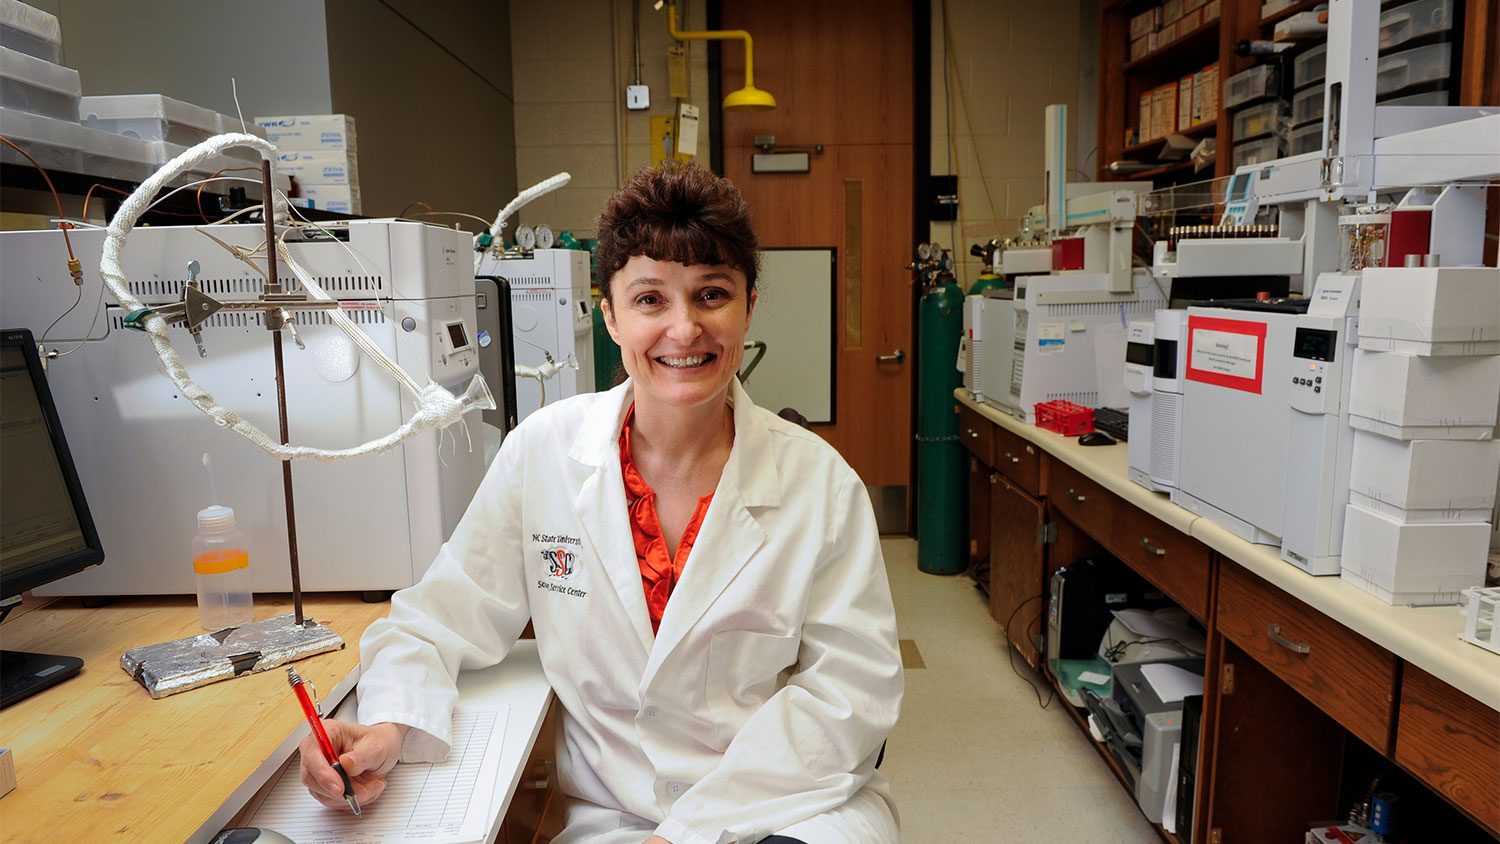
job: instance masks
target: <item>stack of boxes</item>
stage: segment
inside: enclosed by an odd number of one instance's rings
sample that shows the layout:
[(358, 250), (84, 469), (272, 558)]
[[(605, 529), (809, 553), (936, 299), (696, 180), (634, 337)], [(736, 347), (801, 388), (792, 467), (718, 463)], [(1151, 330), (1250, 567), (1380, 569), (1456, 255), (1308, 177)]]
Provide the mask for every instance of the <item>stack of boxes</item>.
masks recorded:
[(1179, 81), (1154, 88), (1142, 94), (1139, 103), (1140, 122), (1134, 143), (1143, 143), (1163, 138), (1168, 134), (1185, 131), (1217, 119), (1219, 108), (1219, 71), (1216, 63), (1183, 77)]
[(278, 172), (295, 179), (300, 189), (301, 204), (318, 209), (350, 214), (362, 213), (357, 164), (357, 142), (354, 119), (346, 114), (256, 117), (254, 122), (266, 132), (267, 138), (279, 150)]
[(1355, 430), (1341, 562), (1341, 577), (1391, 604), (1457, 603), (1464, 588), (1484, 585), (1500, 461), (1500, 442), (1494, 439), (1500, 395), (1500, 270), (1489, 268), (1368, 268), (1363, 273), (1359, 333), (1350, 396), (1350, 421)]
[[(61, 30), (56, 17), (14, 0), (0, 0), (0, 124), (7, 138), (26, 150), (42, 167), (53, 170), (133, 181), (144, 179), (154, 167), (154, 156), (147, 144), (80, 125), (81, 86), (78, 72), (60, 64)], [(29, 160), (8, 146), (0, 146), (0, 161), (30, 166)]]
[(1222, 0), (1167, 0), (1162, 5), (1154, 7), (1131, 17), (1128, 25), (1129, 49), (1129, 61), (1136, 61), (1220, 18)]

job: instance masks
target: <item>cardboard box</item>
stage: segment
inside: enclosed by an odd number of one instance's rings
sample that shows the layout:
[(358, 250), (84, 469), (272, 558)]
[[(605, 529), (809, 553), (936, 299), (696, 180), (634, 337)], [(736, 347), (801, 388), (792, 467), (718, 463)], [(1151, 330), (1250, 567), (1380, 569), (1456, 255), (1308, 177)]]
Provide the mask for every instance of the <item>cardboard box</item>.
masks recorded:
[(1160, 138), (1177, 130), (1177, 112), (1178, 86), (1174, 83), (1168, 83), (1162, 87), (1164, 102)]
[(1175, 22), (1183, 16), (1184, 4), (1183, 0), (1165, 0), (1162, 7), (1162, 26), (1164, 27)]
[(1177, 36), (1180, 38), (1190, 33), (1199, 28), (1202, 24), (1201, 9), (1195, 9), (1191, 11), (1185, 11), (1183, 15), (1177, 22)]
[(1219, 19), (1221, 15), (1221, 0), (1209, 0), (1202, 8), (1202, 17), (1204, 24)]
[(1128, 26), (1130, 39), (1134, 41), (1160, 29), (1162, 23), (1161, 16), (1162, 11), (1161, 7), (1157, 6), (1130, 18)]
[(320, 151), (287, 150), (278, 152), (277, 172), (295, 178), (301, 183), (359, 185), (357, 159), (347, 151)]
[(362, 206), (359, 185), (351, 185), (321, 184), (313, 183), (300, 185), (303, 199), (309, 200), (309, 207), (341, 213), (352, 214), (360, 214)]
[(1163, 137), (1165, 120), (1164, 113), (1166, 105), (1164, 88), (1160, 87), (1151, 90), (1152, 99), (1150, 129), (1146, 139), (1152, 140)]
[(1139, 110), (1139, 126), (1137, 136), (1139, 143), (1150, 139), (1153, 93), (1149, 91), (1140, 95)]
[(1486, 522), (1433, 524), (1405, 523), (1351, 503), (1346, 508), (1341, 560), (1341, 578), (1391, 604), (1457, 603), (1462, 589), (1484, 585), (1490, 527)]
[(1209, 1), (1207, 0), (1184, 0), (1183, 6), (1184, 14), (1200, 9)]
[(1164, 46), (1176, 40), (1178, 33), (1178, 21), (1172, 21), (1164, 24), (1158, 33), (1160, 44)]
[(255, 117), (255, 123), (266, 130), (268, 140), (279, 148), (289, 150), (347, 150), (352, 152), (357, 149), (357, 139), (354, 120), (351, 116), (340, 114), (325, 115), (296, 115)]
[(1195, 122), (1193, 118), (1194, 88), (1194, 78), (1192, 74), (1182, 78), (1178, 83), (1177, 102), (1177, 115), (1176, 126), (1179, 131), (1187, 128)]
[(1367, 268), (1361, 286), (1361, 309), (1359, 321), (1359, 347), (1371, 351), (1391, 351), (1417, 355), (1500, 355), (1500, 268)]
[(1500, 474), (1500, 441), (1465, 441), (1435, 440), (1399, 441), (1364, 431), (1355, 431), (1350, 472), (1351, 501), (1404, 522), (1417, 523), (1487, 521), (1495, 504), (1497, 478)]
[(1199, 71), (1193, 74), (1193, 94), (1192, 125), (1197, 125), (1208, 119), (1204, 113), (1204, 83), (1205, 75), (1203, 71)]
[(1129, 49), (1129, 60), (1134, 61), (1138, 60), (1149, 54), (1151, 48), (1150, 43), (1152, 39), (1148, 36), (1144, 36), (1131, 41)]
[(1220, 108), (1221, 86), (1219, 68), (1216, 62), (1204, 68), (1204, 101), (1202, 112), (1204, 121), (1214, 120), (1218, 119)]
[(1355, 353), (1349, 403), (1350, 423), (1354, 428), (1396, 439), (1485, 440), (1493, 437), (1500, 397), (1500, 356), (1454, 357), (1427, 357), (1359, 349)]

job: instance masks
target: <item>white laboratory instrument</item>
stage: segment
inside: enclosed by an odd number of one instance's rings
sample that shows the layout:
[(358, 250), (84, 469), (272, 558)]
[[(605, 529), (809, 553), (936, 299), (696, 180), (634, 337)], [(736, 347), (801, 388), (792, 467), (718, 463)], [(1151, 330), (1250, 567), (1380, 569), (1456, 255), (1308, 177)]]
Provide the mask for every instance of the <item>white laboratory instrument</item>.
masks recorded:
[[(249, 441), (214, 426), (160, 374), (158, 358), (145, 336), (123, 328), (123, 316), (97, 274), (104, 231), (74, 228), (70, 238), (85, 269), (82, 303), (48, 332), (48, 347), (78, 348), (50, 362), (48, 377), (111, 563), (47, 586), (44, 595), (191, 594), (194, 572), (183, 554), (195, 530), (191, 517), (205, 495), (198, 459), (212, 453), (221, 501), (232, 506), (251, 542), (253, 590), (284, 593), (290, 588), (281, 466)], [(460, 427), (417, 435), (390, 452), (349, 461), (298, 463), (296, 482), (302, 587), (311, 591), (383, 591), (408, 587), (421, 577), (462, 514), (483, 474), (483, 437), (478, 414), (468, 414)], [(441, 227), (391, 220), (353, 220), (317, 242), (287, 241), (290, 251), (383, 351), (407, 372), (459, 391), (479, 371), (474, 338), (474, 286), (468, 235)], [(382, 435), (408, 419), (414, 407), (389, 374), (363, 360), (351, 341), (321, 311), (294, 314), (306, 350), (289, 346), (284, 360), (289, 427), (293, 441), (342, 448)], [(227, 301), (260, 294), (263, 277), (208, 236), (249, 251), (262, 245), (265, 230), (257, 224), (208, 227), (144, 227), (133, 230), (123, 264), (133, 294), (149, 306), (181, 301), (190, 260), (198, 262), (197, 280), (204, 292)], [(277, 402), (270, 338), (257, 313), (221, 311), (202, 328), (207, 357), (192, 356), (193, 378), (226, 405), (263, 430), (276, 430)], [(32, 327), (38, 338), (79, 293), (65, 272), (61, 235), (56, 230), (0, 233), (0, 301), (7, 323)], [(186, 329), (173, 328), (180, 348), (194, 349)]]
[(1186, 370), (1187, 347), (1186, 342), (1187, 310), (1157, 310), (1154, 320), (1154, 351), (1149, 435), (1152, 441), (1149, 472), (1149, 487), (1157, 491), (1169, 492), (1178, 486), (1183, 417), (1182, 404)]
[(1154, 334), (1156, 321), (1153, 319), (1132, 321), (1129, 325), (1124, 370), (1124, 383), (1129, 395), (1128, 413), (1129, 434), (1127, 445), (1128, 476), (1133, 482), (1152, 490), (1150, 479), (1151, 452), (1152, 446), (1151, 430), (1153, 366), (1155, 351)]
[[(475, 276), (504, 278), (509, 283), (516, 368), (516, 417), (519, 422), (546, 403), (595, 390), (593, 354), (593, 303), (590, 293), (590, 270), (589, 253), (579, 250), (537, 248), (528, 254), (499, 256), (491, 252), (482, 254)], [(541, 371), (542, 378), (525, 377), (518, 372), (527, 367)]]

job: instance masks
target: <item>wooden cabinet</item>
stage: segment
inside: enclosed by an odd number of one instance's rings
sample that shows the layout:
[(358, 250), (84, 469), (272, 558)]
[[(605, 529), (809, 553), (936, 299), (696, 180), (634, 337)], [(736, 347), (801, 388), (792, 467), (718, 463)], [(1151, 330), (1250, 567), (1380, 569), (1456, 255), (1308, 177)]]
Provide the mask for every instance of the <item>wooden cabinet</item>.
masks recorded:
[[(1050, 503), (1063, 515), (1076, 525), (1101, 542), (1107, 542), (1111, 536), (1118, 498), (1076, 470), (1059, 460), (1049, 458), (1047, 496)], [(1121, 501), (1119, 506), (1129, 507)]]
[(549, 800), (556, 790), (555, 743), (556, 718), (559, 704), (554, 701), (542, 723), (536, 742), (522, 772), (520, 780), (500, 827), (494, 844), (545, 844), (561, 831), (561, 812), (556, 812), (555, 800)]
[(1034, 638), (1038, 633), (1045, 608), (1043, 589), (1045, 556), (1043, 504), (997, 472), (991, 475), (990, 502), (991, 506), (990, 613), (1002, 627), (1008, 641), (1031, 667), (1038, 667), (1038, 652)]
[(1500, 715), (1480, 702), (1462, 694), (1414, 666), (1406, 665), (1403, 670), (1394, 757), (1403, 767), (1495, 834), (1500, 834)]
[(1396, 684), (1397, 660), (1391, 653), (1290, 596), (1231, 561), (1220, 565), (1217, 616), (1217, 630), (1371, 747), (1389, 755)]
[(994, 462), (992, 442), (996, 425), (968, 406), (959, 405), (959, 440), (979, 462), (988, 466), (993, 466)]
[(1017, 486), (1033, 497), (1042, 497), (1042, 459), (1038, 448), (1018, 435), (998, 426), (992, 426), (993, 466)]
[(976, 579), (983, 575), (982, 585), (986, 586), (990, 552), (990, 492), (992, 469), (972, 456), (968, 457), (968, 506), (969, 510), (968, 533), (968, 550), (970, 570)]
[(1109, 545), (1116, 555), (1200, 621), (1208, 620), (1210, 568), (1210, 553), (1207, 547), (1139, 509), (1121, 501), (1113, 516)]

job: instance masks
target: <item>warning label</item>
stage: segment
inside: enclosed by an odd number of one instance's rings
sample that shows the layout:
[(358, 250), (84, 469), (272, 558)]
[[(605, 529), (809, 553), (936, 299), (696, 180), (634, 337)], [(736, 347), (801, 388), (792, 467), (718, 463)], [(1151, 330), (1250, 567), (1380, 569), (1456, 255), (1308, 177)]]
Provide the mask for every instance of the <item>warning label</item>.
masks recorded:
[(1187, 374), (1189, 380), (1260, 394), (1262, 390), (1264, 348), (1267, 325), (1261, 322), (1194, 316), (1189, 318), (1189, 340)]

